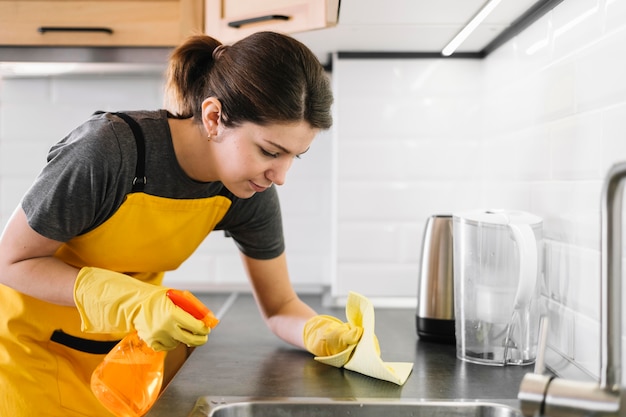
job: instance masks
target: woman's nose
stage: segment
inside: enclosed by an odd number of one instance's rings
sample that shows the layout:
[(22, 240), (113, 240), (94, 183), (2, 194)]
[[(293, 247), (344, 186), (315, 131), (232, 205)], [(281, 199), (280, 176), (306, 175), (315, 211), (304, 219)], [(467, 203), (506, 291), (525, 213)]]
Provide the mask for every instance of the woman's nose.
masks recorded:
[(266, 178), (275, 184), (279, 186), (285, 184), (286, 176), (287, 172), (291, 166), (293, 159), (291, 158), (278, 158), (272, 165), (272, 166), (266, 173)]

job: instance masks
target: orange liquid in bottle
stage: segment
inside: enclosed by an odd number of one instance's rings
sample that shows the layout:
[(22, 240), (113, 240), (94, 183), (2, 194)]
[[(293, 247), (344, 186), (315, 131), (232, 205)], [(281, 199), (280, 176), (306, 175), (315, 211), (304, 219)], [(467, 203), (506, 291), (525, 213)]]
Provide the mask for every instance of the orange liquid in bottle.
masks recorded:
[(92, 391), (104, 406), (115, 415), (121, 417), (139, 417), (145, 414), (153, 404), (159, 394), (162, 383), (165, 352), (156, 352), (145, 344), (134, 332), (124, 338), (108, 355), (101, 365), (97, 367), (92, 375), (91, 382)]
[[(151, 408), (159, 395), (163, 380), (164, 361), (166, 352), (162, 351), (156, 352), (142, 341), (135, 332), (127, 336), (112, 349), (94, 371), (91, 378), (91, 390), (101, 403), (117, 417), (141, 417)], [(171, 290), (166, 293), (172, 302), (205, 323), (206, 327), (213, 328), (220, 322), (210, 310), (188, 291)]]

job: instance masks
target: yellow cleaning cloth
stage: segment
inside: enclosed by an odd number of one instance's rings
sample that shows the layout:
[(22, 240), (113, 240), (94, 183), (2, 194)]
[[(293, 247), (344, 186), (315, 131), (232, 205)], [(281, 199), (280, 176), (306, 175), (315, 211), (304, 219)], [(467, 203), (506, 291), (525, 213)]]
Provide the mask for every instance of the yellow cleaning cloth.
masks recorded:
[(358, 343), (335, 355), (323, 357), (315, 357), (315, 360), (331, 366), (340, 367), (372, 377), (401, 385), (405, 383), (413, 367), (413, 363), (397, 362), (383, 362), (381, 358), (377, 340), (374, 331), (375, 327), (374, 310), (373, 306), (367, 298), (354, 292), (350, 292), (346, 303), (346, 316), (349, 323), (363, 328), (363, 335)]

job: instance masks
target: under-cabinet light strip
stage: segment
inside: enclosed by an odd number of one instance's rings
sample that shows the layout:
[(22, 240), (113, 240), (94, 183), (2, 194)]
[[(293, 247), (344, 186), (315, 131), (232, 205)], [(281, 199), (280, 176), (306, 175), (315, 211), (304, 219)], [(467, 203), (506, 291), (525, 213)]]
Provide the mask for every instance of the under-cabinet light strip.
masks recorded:
[(441, 53), (444, 56), (450, 56), (469, 36), (478, 26), (495, 8), (502, 0), (489, 0), (469, 22), (444, 48)]

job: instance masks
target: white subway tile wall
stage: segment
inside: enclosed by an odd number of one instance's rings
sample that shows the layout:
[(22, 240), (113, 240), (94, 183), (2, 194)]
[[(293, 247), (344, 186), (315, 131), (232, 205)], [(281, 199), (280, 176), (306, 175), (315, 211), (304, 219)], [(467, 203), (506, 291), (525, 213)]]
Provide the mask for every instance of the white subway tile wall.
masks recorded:
[[(623, 76), (626, 66), (626, 57), (620, 51), (626, 41), (626, 2), (619, 0), (582, 0), (564, 2), (485, 60), (483, 132), (486, 143), (492, 143), (506, 137), (518, 137), (511, 147), (513, 157), (508, 159), (515, 171), (505, 182), (524, 182), (528, 185), (529, 197), (527, 209), (543, 217), (545, 244), (545, 287), (544, 291), (551, 318), (549, 345), (586, 376), (598, 377), (600, 364), (600, 200), (602, 183), (610, 166), (626, 159), (626, 81)], [(511, 91), (514, 98), (503, 105), (501, 97)], [(486, 176), (485, 181), (497, 181), (493, 176)], [(531, 146), (520, 153), (519, 148), (527, 147), (530, 141)]]
[(452, 212), (476, 207), (481, 201), (480, 128), (483, 61), (477, 60), (448, 60), (416, 59), (410, 60), (336, 59), (332, 67), (336, 87), (337, 189), (337, 270), (331, 290), (332, 297), (342, 299), (351, 290), (376, 299), (403, 297), (415, 304), (417, 292), (417, 276), (422, 230), (425, 222), (431, 214)]
[(551, 318), (548, 345), (559, 356), (550, 364), (554, 370), (568, 372), (579, 378), (598, 378), (600, 361), (600, 198), (602, 182), (611, 164), (626, 160), (626, 56), (621, 52), (626, 41), (626, 2), (619, 0), (581, 0), (564, 2), (482, 61), (453, 59), (375, 60), (338, 59), (333, 65), (337, 96), (337, 214), (338, 266), (331, 290), (336, 298), (353, 289), (371, 297), (414, 296), (421, 237), (426, 216), (469, 208), (504, 208), (530, 211), (544, 218), (545, 266), (543, 297)]
[[(626, 0), (578, 0), (565, 1), (484, 60), (454, 59), (374, 60), (335, 59), (333, 71), (336, 123), (332, 132), (322, 135), (302, 161), (296, 161), (287, 185), (281, 188), (291, 272), (296, 285), (305, 288), (331, 287), (331, 296), (344, 297), (350, 289), (372, 297), (403, 299), (415, 304), (419, 254), (424, 223), (429, 215), (483, 207), (528, 210), (544, 218), (545, 255), (544, 296), (550, 317), (549, 348), (559, 356), (550, 365), (574, 364), (585, 376), (599, 376), (600, 267), (599, 263), (600, 191), (606, 170), (615, 162), (626, 160), (626, 56), (621, 52), (626, 41)], [(91, 76), (72, 78), (4, 79), (0, 85), (0, 217), (3, 224), (45, 159), (46, 149), (93, 111), (160, 107), (160, 76)], [(197, 254), (167, 279), (202, 288), (228, 288), (246, 285), (235, 245), (216, 233), (203, 244)]]

